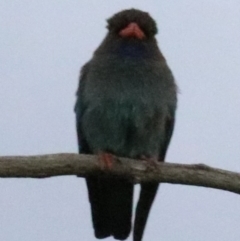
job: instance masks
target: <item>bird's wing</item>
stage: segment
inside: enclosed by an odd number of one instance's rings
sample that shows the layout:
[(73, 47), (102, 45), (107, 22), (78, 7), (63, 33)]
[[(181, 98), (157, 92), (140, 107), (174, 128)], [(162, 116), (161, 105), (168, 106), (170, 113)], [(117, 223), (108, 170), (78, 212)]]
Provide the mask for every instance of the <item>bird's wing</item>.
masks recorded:
[[(101, 177), (94, 175), (96, 176), (88, 176), (86, 179), (89, 201), (91, 205), (92, 220), (96, 238), (104, 238), (112, 235), (116, 239), (125, 240), (128, 236), (131, 229), (131, 223), (133, 200), (133, 184), (125, 179), (113, 177)], [(79, 149), (79, 153), (90, 154), (92, 153), (86, 140), (83, 135), (82, 124), (82, 117), (87, 107), (84, 102), (84, 90), (87, 79), (90, 63), (88, 63), (82, 68), (81, 72), (79, 85), (77, 93), (77, 101), (75, 107), (78, 141)]]
[[(140, 195), (136, 210), (136, 213), (134, 225), (134, 241), (141, 241), (144, 231), (148, 216), (153, 202), (156, 195), (159, 184), (157, 183), (143, 183), (142, 185), (141, 183), (141, 188)], [(161, 152), (159, 156), (159, 161), (164, 161), (164, 160), (170, 140), (173, 132), (175, 119), (174, 116), (174, 112), (176, 111), (172, 111), (171, 116), (172, 117), (167, 118), (167, 119), (165, 123), (165, 139), (164, 144), (161, 145)]]
[(82, 115), (85, 109), (86, 108), (81, 100), (82, 100), (82, 95), (85, 85), (87, 78), (88, 71), (89, 67), (89, 62), (82, 67), (79, 80), (79, 84), (76, 95), (77, 95), (77, 100), (74, 109), (76, 116), (76, 124), (78, 141), (78, 145), (79, 153), (89, 154), (90, 152), (89, 148), (86, 142), (86, 140), (84, 140), (82, 133), (82, 124), (81, 126)]

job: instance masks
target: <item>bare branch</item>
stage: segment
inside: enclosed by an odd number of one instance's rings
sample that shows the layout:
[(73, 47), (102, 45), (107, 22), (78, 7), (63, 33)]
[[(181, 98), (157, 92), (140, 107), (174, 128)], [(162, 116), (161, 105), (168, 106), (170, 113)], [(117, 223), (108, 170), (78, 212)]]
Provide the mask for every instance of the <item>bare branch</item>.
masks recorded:
[(110, 175), (123, 176), (135, 183), (146, 182), (155, 182), (190, 185), (208, 187), (225, 190), (240, 194), (240, 174), (210, 167), (202, 164), (192, 165), (165, 163), (153, 164), (143, 161), (120, 158), (113, 163), (111, 170), (103, 168), (98, 161), (96, 156), (92, 155), (66, 154), (52, 154), (50, 155), (28, 156), (12, 156), (0, 157), (0, 177), (9, 178), (19, 177), (26, 178), (43, 178), (64, 175), (75, 175), (85, 177), (89, 175)]

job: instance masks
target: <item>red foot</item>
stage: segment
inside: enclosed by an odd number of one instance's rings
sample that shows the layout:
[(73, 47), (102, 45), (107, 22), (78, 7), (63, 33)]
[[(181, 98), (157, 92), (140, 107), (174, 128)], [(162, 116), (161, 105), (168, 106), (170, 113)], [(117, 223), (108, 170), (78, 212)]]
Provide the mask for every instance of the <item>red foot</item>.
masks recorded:
[(149, 157), (151, 158), (144, 156), (146, 155), (141, 155), (141, 159), (147, 162), (150, 166), (150, 167), (157, 168), (158, 160), (158, 158), (154, 157)]
[(100, 162), (101, 167), (104, 169), (106, 168), (107, 169), (111, 169), (113, 164), (114, 156), (112, 154), (103, 152), (98, 154), (98, 158)]

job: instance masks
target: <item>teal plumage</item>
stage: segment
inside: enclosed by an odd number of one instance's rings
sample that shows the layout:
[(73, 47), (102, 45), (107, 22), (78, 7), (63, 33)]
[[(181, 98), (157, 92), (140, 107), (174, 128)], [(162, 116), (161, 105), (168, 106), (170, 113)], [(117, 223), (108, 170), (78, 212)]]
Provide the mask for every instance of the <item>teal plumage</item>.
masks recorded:
[[(172, 73), (157, 45), (155, 37), (157, 30), (156, 24), (149, 14), (140, 10), (130, 9), (116, 14), (108, 20), (108, 34), (95, 52), (91, 60), (82, 67), (75, 108), (79, 148), (80, 153), (92, 154), (108, 153), (118, 156), (140, 159), (163, 161), (173, 132), (176, 106), (177, 106), (176, 87)], [(96, 238), (104, 238), (110, 236), (120, 240), (126, 239), (131, 231), (131, 224), (133, 200), (133, 184), (123, 178), (113, 177), (95, 177), (86, 178), (92, 213), (93, 226)], [(152, 183), (141, 184), (141, 191), (136, 211), (134, 226), (134, 241), (141, 241), (150, 209), (158, 188), (158, 184)]]

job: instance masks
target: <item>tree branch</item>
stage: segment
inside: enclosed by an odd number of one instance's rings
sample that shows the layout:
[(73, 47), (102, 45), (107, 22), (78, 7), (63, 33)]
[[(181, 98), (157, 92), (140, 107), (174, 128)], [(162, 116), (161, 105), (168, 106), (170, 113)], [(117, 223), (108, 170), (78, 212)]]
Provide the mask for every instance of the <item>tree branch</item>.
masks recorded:
[(210, 167), (202, 164), (190, 165), (183, 164), (163, 163), (156, 164), (154, 163), (148, 163), (144, 161), (134, 160), (126, 158), (118, 158), (113, 164), (111, 169), (107, 169), (102, 167), (96, 156), (92, 155), (66, 154), (53, 154), (49, 155), (29, 156), (12, 156), (0, 157), (0, 177), (9, 178), (19, 177), (26, 178), (43, 178), (64, 175), (75, 175), (83, 177), (90, 175), (106, 175), (124, 176), (134, 183), (149, 182), (155, 182), (191, 185), (215, 188), (224, 190), (240, 194), (240, 174)]

